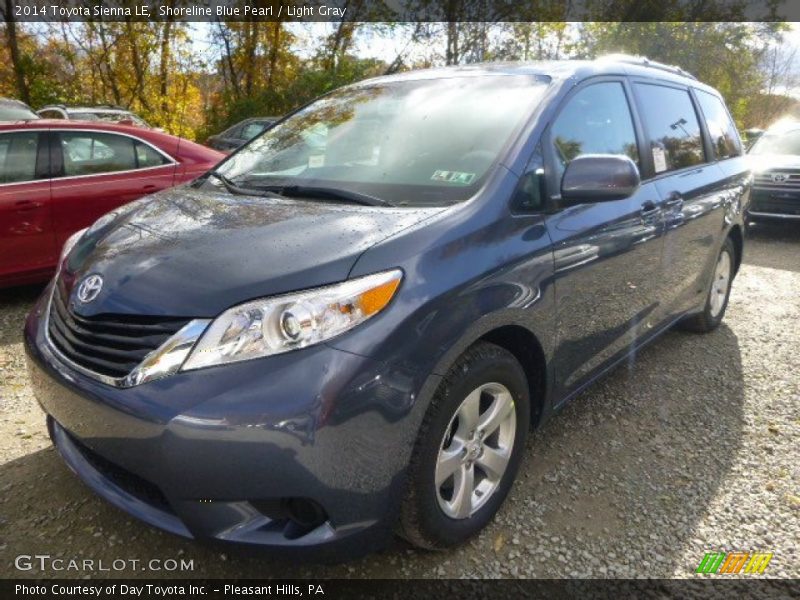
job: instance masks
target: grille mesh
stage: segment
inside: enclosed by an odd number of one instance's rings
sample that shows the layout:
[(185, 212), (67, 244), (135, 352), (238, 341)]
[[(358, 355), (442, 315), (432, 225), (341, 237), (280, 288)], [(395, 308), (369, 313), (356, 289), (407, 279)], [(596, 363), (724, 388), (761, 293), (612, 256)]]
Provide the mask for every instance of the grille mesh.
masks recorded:
[(68, 295), (60, 279), (56, 284), (49, 316), (49, 334), (52, 344), (71, 361), (88, 370), (109, 377), (119, 378), (128, 375), (149, 353), (157, 348), (190, 321), (168, 317), (157, 317), (114, 314), (105, 314), (94, 317), (81, 317), (69, 308)]

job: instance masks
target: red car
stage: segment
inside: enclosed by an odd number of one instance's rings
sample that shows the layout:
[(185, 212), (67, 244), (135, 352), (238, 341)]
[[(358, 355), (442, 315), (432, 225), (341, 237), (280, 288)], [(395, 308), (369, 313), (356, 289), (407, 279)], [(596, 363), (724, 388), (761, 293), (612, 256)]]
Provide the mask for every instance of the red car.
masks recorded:
[(178, 137), (137, 127), (106, 123), (57, 120), (36, 121), (0, 124), (0, 287), (44, 281), (53, 273), (63, 244), (71, 234), (89, 225), (108, 211), (151, 193), (191, 180), (213, 167), (224, 155), (216, 151)]

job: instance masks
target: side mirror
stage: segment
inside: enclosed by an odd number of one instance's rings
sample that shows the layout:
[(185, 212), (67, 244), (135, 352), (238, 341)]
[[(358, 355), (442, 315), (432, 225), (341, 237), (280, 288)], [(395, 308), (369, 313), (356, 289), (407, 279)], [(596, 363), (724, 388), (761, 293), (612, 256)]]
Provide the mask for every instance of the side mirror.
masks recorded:
[(629, 197), (635, 193), (640, 184), (640, 176), (637, 166), (629, 157), (621, 155), (604, 155), (598, 154), (579, 156), (569, 163), (562, 178), (561, 189), (561, 196), (563, 200), (574, 202), (598, 202), (622, 199)]

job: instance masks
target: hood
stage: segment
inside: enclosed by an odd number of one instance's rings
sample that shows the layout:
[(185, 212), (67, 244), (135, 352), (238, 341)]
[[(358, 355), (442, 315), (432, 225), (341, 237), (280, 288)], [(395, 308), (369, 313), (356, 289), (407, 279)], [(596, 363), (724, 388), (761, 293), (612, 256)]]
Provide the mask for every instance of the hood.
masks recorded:
[(199, 190), (184, 186), (162, 192), (125, 208), (120, 216), (84, 236), (71, 252), (63, 268), (62, 280), (68, 292), (88, 274), (99, 274), (103, 279), (102, 289), (95, 299), (85, 304), (76, 301), (74, 310), (85, 317), (106, 313), (185, 317), (214, 317), (230, 306), (253, 299), (344, 281), (359, 255), (377, 243), (439, 212), (441, 208), (383, 208), (336, 203), (235, 196), (222, 192)]
[(770, 154), (755, 155), (751, 154), (747, 156), (749, 166), (756, 175), (760, 172), (773, 171), (784, 169), (796, 170), (800, 168), (800, 156), (796, 155)]

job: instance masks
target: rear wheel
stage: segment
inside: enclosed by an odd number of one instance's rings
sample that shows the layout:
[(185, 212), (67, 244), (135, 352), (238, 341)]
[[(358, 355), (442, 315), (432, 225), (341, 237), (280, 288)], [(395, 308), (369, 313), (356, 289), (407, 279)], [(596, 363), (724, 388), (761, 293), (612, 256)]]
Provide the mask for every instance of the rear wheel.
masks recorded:
[(443, 548), (461, 543), (477, 533), (489, 522), (501, 505), (511, 487), (520, 463), (529, 427), (529, 393), (524, 371), (513, 355), (496, 345), (480, 342), (465, 353), (440, 384), (422, 425), (409, 470), (408, 492), (401, 509), (400, 534), (415, 545), (426, 548)]
[(703, 312), (693, 316), (683, 321), (682, 326), (691, 331), (706, 333), (714, 330), (720, 325), (727, 309), (734, 272), (735, 258), (735, 250), (731, 239), (727, 238), (722, 248), (715, 266), (713, 278), (711, 282)]

